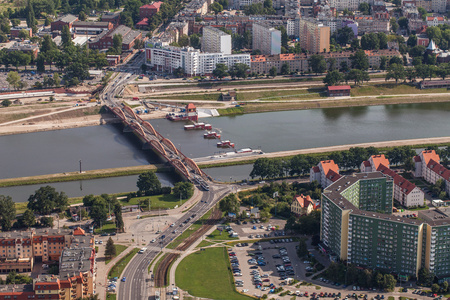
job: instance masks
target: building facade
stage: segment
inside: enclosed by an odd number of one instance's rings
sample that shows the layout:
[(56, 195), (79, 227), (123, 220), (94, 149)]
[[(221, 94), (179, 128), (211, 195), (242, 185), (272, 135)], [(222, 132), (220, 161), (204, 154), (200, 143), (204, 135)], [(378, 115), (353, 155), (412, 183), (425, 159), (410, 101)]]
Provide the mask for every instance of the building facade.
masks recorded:
[(309, 215), (312, 211), (316, 209), (316, 205), (309, 195), (304, 196), (303, 194), (299, 195), (296, 195), (293, 200), (291, 204), (291, 213), (292, 213), (298, 216), (305, 215)]
[(328, 186), (340, 178), (338, 165), (332, 160), (326, 160), (321, 162), (316, 166), (312, 167), (310, 171), (310, 182), (316, 181), (324, 188)]
[(71, 28), (72, 30), (72, 26), (75, 21), (78, 21), (78, 17), (75, 16), (70, 14), (68, 14), (58, 18), (54, 21), (51, 24), (51, 31), (62, 31), (62, 30), (64, 26), (68, 26), (70, 30)]
[(202, 43), (201, 46), (203, 52), (221, 53), (226, 54), (231, 54), (231, 48), (232, 44), (231, 39), (231, 35), (227, 34), (221, 30), (210, 26), (203, 27)]
[(310, 53), (313, 54), (330, 51), (330, 27), (325, 26), (321, 23), (313, 19), (298, 19), (299, 25), (299, 30), (298, 35), (301, 48), (306, 50)]
[(267, 54), (272, 55), (281, 53), (281, 31), (274, 28), (269, 25), (255, 23), (253, 25), (253, 29), (252, 33), (253, 37), (253, 47), (252, 45), (253, 50), (259, 49), (262, 54)]
[(203, 75), (211, 75), (217, 64), (225, 64), (229, 69), (237, 63), (241, 63), (250, 66), (250, 54), (229, 54), (229, 55), (221, 53), (203, 53), (198, 50), (188, 47), (182, 47), (184, 48), (163, 45), (160, 43), (156, 43), (148, 42), (146, 46), (146, 56), (148, 65), (158, 71), (172, 72), (179, 67), (183, 68), (186, 74), (190, 76)]

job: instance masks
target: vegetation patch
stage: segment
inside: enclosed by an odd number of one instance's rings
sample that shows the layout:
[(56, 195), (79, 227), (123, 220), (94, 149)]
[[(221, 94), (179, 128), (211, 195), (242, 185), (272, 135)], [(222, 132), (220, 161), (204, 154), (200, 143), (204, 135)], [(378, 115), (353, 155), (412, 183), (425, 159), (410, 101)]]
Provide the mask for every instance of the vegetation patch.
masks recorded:
[(395, 83), (385, 83), (379, 84), (352, 87), (351, 94), (352, 97), (361, 96), (386, 95), (412, 94), (421, 94), (444, 93), (448, 93), (447, 89), (443, 88), (435, 89), (428, 89), (422, 90), (415, 87), (417, 86), (410, 84), (400, 84), (396, 85)]
[(125, 256), (120, 259), (111, 269), (108, 274), (108, 278), (110, 279), (116, 277), (120, 277), (123, 271), (127, 265), (131, 260), (138, 252), (141, 249), (137, 248), (135, 248)]
[(227, 251), (225, 247), (217, 247), (215, 248), (208, 248), (203, 251), (196, 252), (188, 256), (179, 263), (176, 272), (176, 281), (181, 289), (187, 291), (191, 295), (198, 297), (222, 300), (235, 300), (254, 299), (251, 297), (240, 294), (235, 290), (234, 283), (229, 264)]
[[(128, 247), (124, 245), (120, 245), (116, 244), (114, 246), (116, 250), (116, 257), (120, 255), (124, 250), (128, 248)], [(107, 259), (105, 260), (105, 264), (108, 264), (113, 258), (109, 259)]]

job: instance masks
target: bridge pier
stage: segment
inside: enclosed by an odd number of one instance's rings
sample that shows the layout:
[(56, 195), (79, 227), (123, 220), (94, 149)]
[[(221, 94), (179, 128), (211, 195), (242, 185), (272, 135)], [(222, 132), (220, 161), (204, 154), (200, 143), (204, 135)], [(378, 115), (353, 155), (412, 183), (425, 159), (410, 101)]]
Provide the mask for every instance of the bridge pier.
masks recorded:
[(123, 132), (129, 133), (130, 132), (134, 132), (133, 128), (131, 126), (127, 125), (125, 125), (123, 129)]

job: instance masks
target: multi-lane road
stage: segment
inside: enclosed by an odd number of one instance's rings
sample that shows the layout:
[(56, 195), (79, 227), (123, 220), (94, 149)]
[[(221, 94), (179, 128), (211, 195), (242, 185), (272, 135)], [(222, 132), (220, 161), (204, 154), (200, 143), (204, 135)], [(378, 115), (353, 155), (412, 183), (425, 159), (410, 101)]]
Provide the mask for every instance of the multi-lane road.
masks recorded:
[[(151, 262), (163, 248), (201, 217), (221, 199), (226, 195), (232, 191), (232, 187), (227, 185), (222, 185), (210, 184), (209, 191), (205, 191), (201, 192), (201, 199), (188, 211), (180, 218), (175, 223), (173, 227), (169, 226), (160, 233), (155, 243), (150, 243), (146, 246), (147, 250), (142, 254), (137, 255), (131, 260), (121, 276), (126, 278), (125, 282), (120, 281), (117, 292), (118, 300), (131, 300), (147, 299), (150, 294), (148, 278), (149, 280), (148, 267)], [(115, 106), (117, 105), (115, 96), (121, 92), (127, 83), (134, 80), (145, 57), (144, 53), (141, 53), (131, 62), (118, 68), (118, 74), (114, 73), (112, 78), (103, 91), (101, 97), (108, 105)], [(189, 218), (191, 217), (190, 221), (182, 227), (179, 226)]]
[[(223, 185), (211, 185), (209, 191), (202, 192), (201, 200), (196, 203), (193, 207), (174, 223), (176, 225), (167, 228), (160, 233), (155, 243), (150, 243), (146, 246), (147, 250), (142, 254), (137, 254), (130, 262), (121, 276), (126, 278), (125, 282), (120, 282), (117, 293), (119, 300), (126, 300), (131, 299), (135, 300), (144, 299), (148, 299), (150, 292), (149, 288), (150, 284), (147, 279), (149, 280), (148, 267), (151, 262), (163, 248), (179, 235), (202, 216), (210, 209), (221, 199), (226, 195), (232, 191), (231, 187)], [(191, 215), (196, 215), (187, 224), (181, 227), (179, 225), (186, 221)]]

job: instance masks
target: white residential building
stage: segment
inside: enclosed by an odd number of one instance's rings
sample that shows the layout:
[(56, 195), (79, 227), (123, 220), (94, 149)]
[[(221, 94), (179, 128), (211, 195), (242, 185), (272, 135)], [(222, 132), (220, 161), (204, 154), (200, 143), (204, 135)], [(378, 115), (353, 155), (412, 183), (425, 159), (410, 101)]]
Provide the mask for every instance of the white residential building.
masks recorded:
[(442, 179), (445, 184), (445, 191), (450, 195), (450, 170), (449, 170), (440, 164), (440, 158), (438, 154), (433, 150), (423, 150), (419, 155), (414, 157), (415, 167), (415, 177), (423, 177), (428, 183), (435, 184), (438, 180)]
[(216, 53), (231, 54), (232, 43), (231, 36), (219, 29), (209, 26), (205, 26), (207, 27), (203, 27), (202, 44), (201, 44), (203, 52)]
[(324, 188), (330, 185), (341, 177), (339, 174), (339, 168), (337, 164), (332, 160), (326, 160), (321, 162), (316, 166), (312, 167), (310, 171), (310, 182), (316, 181)]
[(365, 2), (371, 2), (367, 0), (330, 0), (329, 3), (330, 7), (335, 8), (337, 9), (335, 10), (341, 11), (347, 8), (348, 9), (354, 11), (358, 10), (359, 8), (359, 4)]
[(254, 23), (252, 28), (253, 42), (252, 46), (253, 50), (259, 49), (262, 54), (268, 54), (272, 55), (281, 53), (281, 31), (274, 28), (269, 25)]
[(380, 155), (372, 155), (367, 161), (363, 161), (360, 167), (361, 172), (376, 172), (378, 169), (380, 165), (385, 165), (388, 169), (390, 164), (388, 159), (382, 154)]
[(237, 63), (242, 63), (248, 65), (250, 68), (250, 54), (234, 54), (212, 53), (203, 53), (196, 49), (188, 47), (182, 47), (184, 48), (164, 45), (158, 42), (157, 43), (149, 42), (146, 45), (146, 56), (148, 65), (158, 71), (172, 72), (176, 69), (180, 67), (184, 69), (186, 74), (190, 76), (203, 75), (211, 75), (217, 64), (224, 64), (231, 68)]

